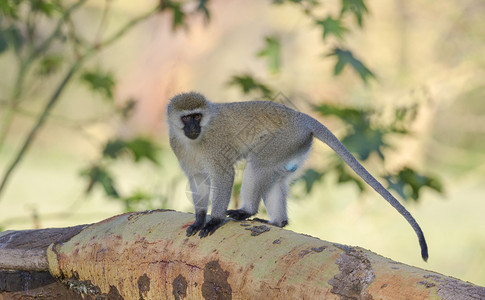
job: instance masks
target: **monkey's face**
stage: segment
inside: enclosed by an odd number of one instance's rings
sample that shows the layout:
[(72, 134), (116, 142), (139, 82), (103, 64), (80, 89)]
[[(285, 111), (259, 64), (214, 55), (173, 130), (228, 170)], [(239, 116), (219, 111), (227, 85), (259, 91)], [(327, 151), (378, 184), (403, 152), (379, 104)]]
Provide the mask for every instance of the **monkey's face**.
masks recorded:
[(202, 114), (200, 113), (192, 113), (194, 114), (185, 115), (181, 116), (181, 120), (183, 124), (183, 128), (185, 136), (193, 140), (197, 138), (200, 135), (201, 131), (201, 126)]

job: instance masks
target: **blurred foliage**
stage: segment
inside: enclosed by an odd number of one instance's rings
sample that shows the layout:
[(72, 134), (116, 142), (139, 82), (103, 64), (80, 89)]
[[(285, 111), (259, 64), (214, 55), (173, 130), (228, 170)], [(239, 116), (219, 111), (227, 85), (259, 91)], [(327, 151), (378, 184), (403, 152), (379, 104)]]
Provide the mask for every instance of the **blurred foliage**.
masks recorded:
[(343, 39), (345, 34), (349, 31), (343, 24), (343, 20), (341, 19), (335, 19), (330, 16), (328, 16), (328, 17), (322, 20), (317, 20), (316, 24), (321, 26), (323, 30), (323, 39), (327, 38), (328, 35), (333, 35), (339, 39)]
[(304, 182), (305, 186), (305, 192), (309, 194), (312, 190), (313, 186), (321, 180), (325, 173), (317, 171), (317, 170), (310, 168), (304, 171), (306, 172), (299, 178)]
[[(88, 89), (108, 100), (113, 118), (128, 119), (136, 106), (136, 99), (129, 99), (122, 108), (115, 108), (113, 98), (113, 90), (116, 85), (116, 78), (99, 63), (95, 68), (87, 66), (87, 60), (98, 55), (101, 50), (118, 40), (137, 24), (156, 13), (166, 14), (172, 18), (172, 30), (187, 29), (189, 25), (188, 19), (201, 14), (207, 23), (212, 19), (208, 0), (188, 1), (162, 0), (152, 9), (128, 21), (110, 36), (104, 36), (102, 28), (106, 25), (111, 6), (106, 4), (101, 15), (97, 34), (83, 36), (72, 14), (85, 8), (86, 0), (80, 0), (68, 3), (58, 0), (8, 0), (0, 2), (0, 55), (9, 52), (13, 53), (17, 63), (10, 95), (6, 99), (5, 110), (0, 119), (0, 151), (10, 128), (13, 118), (19, 111), (20, 104), (30, 101), (43, 101), (44, 106), (31, 129), (27, 132), (24, 143), (5, 171), (0, 187), (0, 196), (11, 174), (27, 152), (37, 133), (43, 126), (53, 107), (62, 97), (63, 91), (75, 77)], [(148, 137), (135, 137), (124, 139), (114, 136), (105, 141), (100, 149), (100, 157), (79, 173), (87, 182), (86, 194), (91, 193), (94, 188), (100, 188), (107, 197), (121, 201), (126, 210), (154, 208), (154, 194), (137, 188), (130, 192), (122, 192), (116, 183), (118, 175), (112, 169), (117, 160), (128, 158), (134, 164), (146, 160), (155, 168), (160, 166), (161, 147)], [(321, 15), (320, 0), (273, 0), (274, 5), (293, 5), (294, 9), (301, 10), (313, 26), (322, 30), (322, 42), (331, 42), (333, 50), (322, 57), (335, 59), (333, 74), (339, 76), (346, 67), (355, 71), (365, 85), (377, 77), (346, 45), (345, 40), (354, 23), (359, 27), (363, 26), (368, 10), (364, 0), (340, 0), (341, 11), (335, 15), (328, 13)], [(383, 163), (383, 150), (388, 149), (387, 136), (395, 134), (406, 135), (410, 124), (416, 116), (417, 106), (396, 109), (393, 120), (388, 124), (377, 124), (372, 121), (379, 112), (371, 108), (344, 107), (322, 104), (314, 109), (321, 114), (338, 118), (348, 125), (349, 130), (342, 139), (343, 143), (363, 161), (376, 154)], [(408, 167), (395, 174), (383, 174), (391, 188), (395, 190), (404, 198), (418, 199), (421, 188), (426, 186), (438, 191), (442, 190), (439, 180), (435, 177), (420, 174)], [(338, 183), (352, 182), (363, 192), (364, 185), (339, 159), (323, 170), (308, 169), (302, 177), (306, 193), (329, 172), (336, 172)], [(226, 85), (240, 89), (243, 94), (249, 94), (276, 101), (275, 89), (248, 72), (232, 75)], [(254, 55), (267, 61), (268, 75), (277, 76), (285, 69), (281, 58), (284, 44), (277, 33), (263, 36), (264, 46)], [(52, 92), (46, 100), (32, 97), (35, 90), (31, 87), (41, 85)], [(58, 84), (46, 83), (47, 77), (55, 80)], [(240, 183), (236, 183), (235, 190), (240, 189)], [(41, 35), (39, 24), (43, 24)]]
[(348, 50), (344, 50), (339, 48), (335, 48), (328, 56), (337, 56), (337, 62), (334, 68), (334, 75), (340, 75), (346, 65), (350, 65), (358, 74), (366, 84), (370, 78), (375, 78), (375, 75), (359, 60), (354, 57), (352, 53)]
[(354, 15), (358, 25), (361, 27), (363, 26), (363, 19), (364, 15), (368, 14), (368, 10), (364, 0), (342, 0), (342, 5), (341, 14), (342, 16), (348, 13), (350, 13)]
[(123, 152), (129, 153), (135, 162), (139, 162), (143, 158), (145, 158), (157, 165), (159, 164), (158, 154), (161, 148), (155, 144), (155, 142), (148, 138), (141, 137), (137, 137), (131, 140), (126, 141), (119, 139), (108, 141), (104, 148), (102, 152), (104, 158), (105, 157), (115, 159), (119, 157)]
[(256, 79), (252, 75), (248, 74), (243, 74), (239, 75), (234, 75), (228, 83), (229, 86), (235, 86), (241, 89), (244, 94), (251, 94), (253, 93), (267, 99), (271, 98), (274, 92), (267, 85)]
[(94, 164), (88, 168), (81, 171), (80, 175), (88, 179), (88, 186), (86, 190), (87, 194), (91, 193), (94, 187), (98, 186), (102, 187), (106, 195), (113, 198), (119, 198), (120, 196), (118, 190), (115, 186), (113, 175), (103, 166), (99, 164)]
[(122, 202), (126, 211), (133, 211), (137, 209), (152, 209), (157, 208), (154, 203), (155, 195), (138, 188), (131, 192), (126, 193), (122, 193), (117, 186), (115, 175), (110, 169), (118, 160), (127, 157), (134, 163), (138, 163), (144, 159), (150, 162), (155, 167), (159, 166), (160, 148), (153, 140), (145, 137), (136, 137), (130, 140), (116, 139), (107, 141), (102, 150), (102, 155), (98, 160), (80, 172), (80, 175), (88, 181), (86, 192), (88, 195), (92, 192), (94, 187), (100, 187), (108, 198), (114, 199)]
[(279, 72), (281, 67), (281, 44), (279, 38), (274, 36), (267, 36), (265, 39), (265, 47), (257, 53), (257, 57), (267, 57), (268, 61), (268, 69), (271, 73), (275, 74)]
[[(384, 141), (388, 136), (397, 134), (402, 135), (410, 134), (410, 127), (414, 121), (417, 115), (418, 105), (413, 105), (406, 107), (399, 107), (395, 109), (392, 115), (392, 121), (387, 124), (374, 122), (371, 120), (382, 120), (382, 117), (376, 117), (382, 113), (375, 109), (367, 108), (361, 109), (353, 107), (345, 107), (327, 104), (321, 104), (314, 109), (324, 116), (335, 116), (344, 122), (349, 128), (341, 140), (343, 144), (361, 160), (368, 160), (372, 155), (376, 155), (380, 158), (380, 162), (384, 164), (384, 158), (383, 151), (392, 147)], [(442, 184), (437, 176), (426, 174), (421, 174), (409, 167), (405, 167), (396, 174), (386, 174), (382, 175), (388, 183), (390, 189), (395, 190), (403, 199), (407, 200), (411, 199), (417, 201), (419, 198), (419, 192), (424, 186), (441, 193), (443, 192)], [(320, 171), (310, 170), (301, 178), (305, 182), (306, 192), (311, 191), (313, 185), (321, 179), (326, 172), (335, 172), (337, 175), (337, 183), (344, 183), (350, 182), (355, 184), (361, 192), (365, 191), (365, 186), (362, 180), (356, 176), (353, 172), (349, 172), (343, 161), (339, 159), (335, 159), (333, 163), (329, 164), (328, 169)]]
[(197, 3), (197, 8), (195, 12), (203, 15), (206, 21), (210, 21), (210, 12), (207, 6), (209, 0), (188, 1), (184, 1), (160, 0), (160, 11), (164, 12), (166, 11), (172, 13), (172, 28), (174, 31), (180, 28), (188, 28), (187, 21), (187, 17), (191, 16), (185, 11), (183, 6), (189, 2)]
[(186, 15), (184, 11), (182, 9), (182, 3), (178, 1), (163, 0), (161, 1), (160, 2), (160, 9), (162, 12), (165, 11), (170, 11), (172, 15), (172, 29), (175, 30), (179, 28), (184, 26), (186, 21)]
[(389, 175), (385, 177), (389, 184), (389, 188), (395, 190), (402, 198), (407, 199), (411, 199), (415, 201), (419, 199), (421, 189), (424, 187), (427, 187), (441, 193), (443, 192), (443, 188), (441, 182), (437, 177), (429, 175), (423, 175), (418, 173), (414, 170), (408, 167), (403, 167), (397, 174)]
[(88, 84), (89, 88), (93, 91), (98, 92), (102, 94), (112, 101), (113, 97), (113, 89), (115, 85), (115, 81), (112, 75), (108, 73), (104, 73), (100, 69), (95, 71), (86, 71), (82, 74), (81, 79)]
[[(20, 149), (6, 168), (0, 183), (0, 196), (12, 174), (27, 153), (37, 134), (49, 117), (52, 109), (62, 97), (62, 93), (74, 78), (79, 78), (85, 83), (87, 88), (107, 99), (112, 100), (116, 79), (99, 64), (95, 70), (86, 67), (87, 60), (99, 54), (101, 50), (115, 42), (137, 24), (159, 11), (158, 6), (128, 21), (121, 26), (110, 36), (103, 36), (102, 31), (109, 15), (111, 6), (105, 5), (97, 33), (93, 40), (88, 32), (84, 37), (78, 28), (84, 25), (76, 23), (71, 15), (85, 9), (86, 0), (79, 0), (74, 2), (35, 0), (24, 1), (11, 0), (0, 2), (0, 55), (11, 52), (16, 60), (17, 68), (10, 73), (15, 77), (10, 93), (2, 103), (2, 114), (0, 120), (0, 150), (2, 149), (14, 118), (22, 110), (21, 106), (30, 104), (34, 101), (42, 102), (43, 107), (33, 125), (26, 133), (26, 137)], [(114, 150), (131, 153), (135, 163), (145, 157), (158, 164), (159, 148), (150, 140), (139, 137), (122, 143), (112, 142), (105, 151), (114, 158)], [(97, 185), (102, 186), (107, 195), (121, 197), (114, 184), (114, 178), (103, 163), (97, 163), (81, 173), (90, 180), (88, 191)], [(126, 117), (135, 105), (129, 100), (127, 106), (118, 112), (111, 101), (113, 118), (119, 115)], [(50, 91), (46, 100), (36, 94), (34, 87)]]

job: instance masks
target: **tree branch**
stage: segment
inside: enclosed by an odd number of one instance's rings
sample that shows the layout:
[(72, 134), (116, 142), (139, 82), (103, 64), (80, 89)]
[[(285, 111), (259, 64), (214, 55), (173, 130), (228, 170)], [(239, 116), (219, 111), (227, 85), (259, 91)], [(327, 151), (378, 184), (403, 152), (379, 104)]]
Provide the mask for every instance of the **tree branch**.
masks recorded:
[[(80, 233), (43, 239), (42, 244), (52, 243), (47, 250), (48, 267), (51, 274), (73, 290), (92, 298), (127, 299), (183, 299), (320, 299), (324, 298), (357, 299), (426, 299), (437, 296), (446, 299), (485, 299), (485, 288), (436, 273), (405, 265), (383, 257), (362, 248), (340, 245), (254, 221), (235, 222), (229, 221), (208, 238), (186, 237), (185, 230), (193, 221), (194, 215), (170, 211), (158, 210), (123, 214), (86, 227), (75, 229)], [(13, 237), (20, 235), (19, 231), (0, 235), (0, 257), (4, 257), (3, 248), (12, 251)], [(0, 263), (0, 269), (6, 266), (17, 269), (25, 269), (25, 260), (17, 260), (18, 266), (4, 259)], [(24, 249), (29, 249), (29, 241), (23, 241)]]
[[(152, 15), (158, 11), (158, 7), (129, 21), (123, 26), (112, 36), (99, 44), (92, 47), (85, 52), (72, 66), (46, 105), (42, 113), (34, 126), (29, 133), (23, 145), (5, 172), (0, 184), (0, 200), (3, 191), (13, 171), (19, 163), (33, 141), (38, 130), (42, 127), (48, 116), (52, 108), (57, 101), (60, 95), (72, 77), (81, 66), (85, 60), (97, 52), (102, 48), (110, 45), (117, 40), (137, 24)], [(65, 20), (74, 9), (86, 1), (87, 0), (80, 0), (79, 2), (69, 8), (62, 19)], [(50, 38), (49, 38), (38, 48), (41, 49), (50, 43)], [(55, 32), (60, 29), (60, 25), (59, 24)], [(52, 38), (56, 35), (53, 33), (51, 37)]]
[(1, 182), (0, 183), (0, 198), (1, 200), (1, 195), (13, 171), (21, 160), (26, 152), (33, 141), (35, 136), (46, 120), (49, 113), (54, 105), (57, 101), (61, 93), (64, 89), (74, 74), (80, 67), (82, 65), (83, 59), (79, 59), (78, 61), (73, 64), (68, 72), (46, 105), (43, 111), (39, 117), (36, 123), (29, 133), (21, 148), (13, 160), (10, 164), (5, 172)]

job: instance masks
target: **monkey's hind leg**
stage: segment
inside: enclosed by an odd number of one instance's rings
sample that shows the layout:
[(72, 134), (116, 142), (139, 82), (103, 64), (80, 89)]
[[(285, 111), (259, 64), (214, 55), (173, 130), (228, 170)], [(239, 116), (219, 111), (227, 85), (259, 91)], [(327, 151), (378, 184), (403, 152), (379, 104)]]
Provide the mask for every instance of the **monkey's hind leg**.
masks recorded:
[(286, 202), (287, 192), (288, 187), (286, 177), (282, 177), (274, 183), (263, 197), (263, 200), (268, 213), (270, 219), (269, 223), (276, 226), (281, 227), (285, 227), (288, 223), (287, 210)]
[(242, 183), (241, 192), (242, 203), (240, 208), (235, 210), (228, 210), (226, 215), (236, 220), (244, 220), (254, 215), (258, 212), (259, 205), (263, 192), (270, 184), (267, 179), (271, 177), (264, 169), (256, 167), (257, 163), (252, 159), (248, 159), (245, 170), (244, 171)]

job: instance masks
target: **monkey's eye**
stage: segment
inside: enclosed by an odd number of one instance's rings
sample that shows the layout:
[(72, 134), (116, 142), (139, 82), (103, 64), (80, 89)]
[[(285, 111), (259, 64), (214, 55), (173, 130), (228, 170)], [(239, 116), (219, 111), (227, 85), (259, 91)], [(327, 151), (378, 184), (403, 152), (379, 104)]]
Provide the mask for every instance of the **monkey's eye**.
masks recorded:
[(182, 116), (181, 119), (184, 123), (185, 122), (189, 121), (191, 117), (189, 116)]
[(202, 116), (201, 114), (194, 114), (194, 120), (198, 121), (199, 120), (203, 117)]

